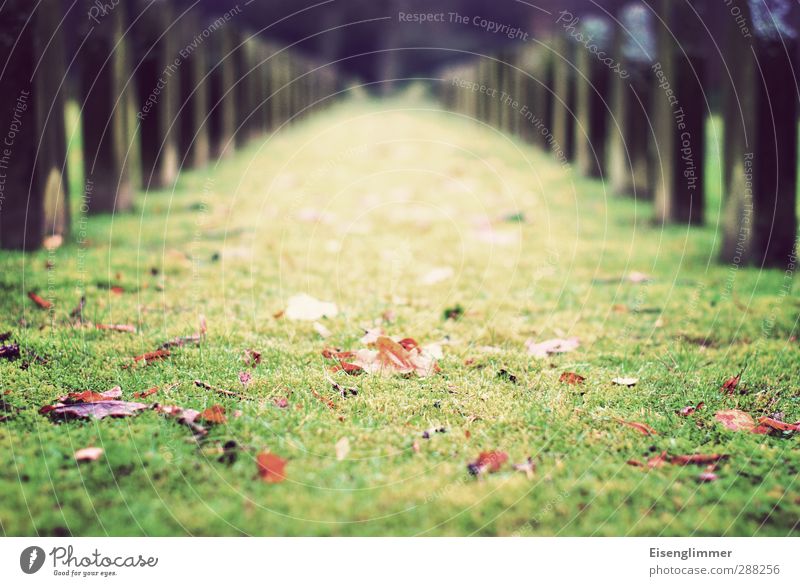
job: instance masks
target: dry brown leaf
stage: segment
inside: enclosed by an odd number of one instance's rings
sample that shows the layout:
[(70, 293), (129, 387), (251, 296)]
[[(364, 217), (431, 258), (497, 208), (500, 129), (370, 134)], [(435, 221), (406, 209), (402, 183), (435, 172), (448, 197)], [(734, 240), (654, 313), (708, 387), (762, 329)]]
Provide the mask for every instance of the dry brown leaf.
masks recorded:
[(256, 459), (258, 468), (258, 474), (263, 481), (270, 483), (279, 483), (285, 481), (285, 467), (288, 462), (275, 454), (268, 452), (263, 452), (258, 454)]

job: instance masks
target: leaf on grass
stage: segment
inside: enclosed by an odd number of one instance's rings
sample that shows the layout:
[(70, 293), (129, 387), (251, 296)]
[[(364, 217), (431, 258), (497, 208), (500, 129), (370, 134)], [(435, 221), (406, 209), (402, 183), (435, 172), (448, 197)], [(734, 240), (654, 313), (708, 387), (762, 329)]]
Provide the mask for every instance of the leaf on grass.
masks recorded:
[(253, 368), (261, 363), (262, 356), (261, 352), (251, 349), (246, 349), (244, 352), (244, 361), (247, 366)]
[(487, 452), (481, 452), (476, 460), (467, 465), (468, 472), (475, 476), (479, 476), (485, 473), (493, 473), (499, 471), (502, 466), (507, 462), (508, 456), (505, 452), (497, 451), (489, 451)]
[(795, 432), (800, 431), (800, 422), (793, 424), (786, 423), (770, 417), (760, 417), (759, 422), (760, 426), (764, 426), (773, 430), (784, 432)]
[(460, 319), (464, 313), (464, 308), (460, 305), (456, 305), (445, 309), (443, 315), (443, 320), (449, 320), (456, 321)]
[(539, 358), (546, 358), (553, 354), (564, 353), (572, 351), (579, 347), (580, 343), (578, 338), (573, 337), (568, 339), (553, 339), (542, 342), (535, 342), (529, 339), (525, 343), (529, 355)]
[(262, 452), (257, 455), (258, 474), (263, 481), (270, 483), (278, 483), (285, 480), (285, 467), (288, 462), (275, 454), (268, 452)]
[(201, 413), (199, 411), (191, 409), (185, 409), (175, 406), (165, 406), (156, 404), (153, 407), (157, 412), (172, 418), (176, 419), (179, 424), (185, 425), (191, 429), (196, 436), (204, 436), (208, 433), (207, 429), (195, 422)]
[(686, 417), (692, 414), (701, 409), (705, 406), (704, 402), (701, 402), (694, 406), (689, 405), (682, 408), (677, 412), (681, 416)]
[(128, 324), (95, 324), (95, 328), (99, 330), (107, 330), (121, 332), (132, 333), (136, 333), (137, 330), (135, 326)]
[(154, 351), (145, 353), (141, 355), (133, 357), (134, 363), (142, 363), (146, 365), (157, 361), (162, 360), (170, 356), (170, 351), (165, 349), (162, 349)]
[(28, 293), (28, 296), (39, 308), (47, 310), (53, 307), (53, 303), (44, 299), (35, 292), (32, 291)]
[(658, 432), (651, 427), (643, 423), (627, 421), (619, 418), (615, 418), (615, 421), (623, 425), (628, 426), (636, 430), (643, 435), (647, 436), (654, 435), (658, 435)]
[(158, 387), (153, 387), (143, 391), (134, 393), (134, 398), (144, 398), (150, 396), (154, 394), (159, 391)]
[(353, 387), (348, 387), (341, 385), (334, 380), (328, 373), (323, 371), (323, 373), (329, 383), (331, 384), (332, 388), (344, 398), (352, 396), (354, 397), (358, 395), (358, 389)]
[(337, 441), (335, 445), (336, 457), (338, 461), (342, 461), (346, 458), (350, 451), (350, 445), (348, 437), (343, 437)]
[(284, 313), (285, 318), (292, 320), (313, 321), (319, 320), (324, 317), (333, 317), (337, 315), (338, 309), (335, 303), (321, 301), (306, 294), (299, 294), (291, 297), (288, 301), (288, 306)]
[(332, 369), (334, 372), (341, 371), (354, 375), (364, 372), (371, 374), (390, 375), (400, 374), (404, 375), (413, 374), (423, 378), (439, 372), (437, 357), (441, 355), (441, 349), (437, 344), (422, 348), (413, 338), (405, 338), (398, 341), (386, 336), (379, 336), (374, 344), (370, 344), (370, 348), (359, 350), (355, 352), (341, 352), (330, 349), (323, 351), (324, 356), (339, 360), (339, 364)]
[(83, 461), (97, 461), (104, 452), (104, 448), (92, 447), (88, 447), (81, 449), (77, 450), (74, 455), (75, 460), (80, 462)]
[(243, 371), (238, 373), (238, 377), (241, 384), (245, 387), (246, 387), (250, 384), (252, 380), (252, 376), (249, 372)]
[(73, 392), (59, 398), (57, 401), (70, 404), (79, 403), (92, 403), (101, 402), (118, 399), (122, 394), (122, 390), (118, 385), (109, 390), (99, 393), (93, 391)]
[(715, 419), (721, 423), (728, 429), (734, 431), (753, 431), (756, 426), (756, 424), (752, 416), (745, 412), (737, 409), (721, 410), (715, 414)]
[(722, 388), (723, 391), (730, 395), (733, 394), (741, 380), (742, 373), (728, 379), (723, 383)]
[(4, 332), (0, 333), (0, 343), (6, 342), (7, 341), (11, 338), (12, 334), (11, 330), (6, 332)]
[(0, 359), (13, 360), (20, 358), (20, 347), (18, 343), (14, 343), (9, 345), (0, 345)]
[(566, 384), (575, 385), (583, 383), (586, 378), (573, 372), (564, 372), (559, 376), (559, 381)]
[(710, 464), (713, 464), (728, 458), (728, 455), (722, 454), (693, 454), (689, 455), (685, 455), (669, 456), (669, 462), (676, 465), (702, 465), (706, 466)]
[(612, 379), (612, 383), (616, 385), (622, 386), (631, 387), (635, 386), (638, 382), (639, 378), (625, 377), (620, 377)]
[(106, 417), (123, 417), (136, 415), (138, 411), (149, 408), (148, 406), (141, 403), (120, 401), (116, 400), (105, 401), (89, 403), (76, 403), (67, 405), (59, 404), (44, 408), (39, 412), (48, 414), (55, 419), (89, 418), (102, 419)]
[(644, 273), (636, 271), (632, 271), (627, 275), (626, 280), (632, 283), (637, 283), (635, 284), (643, 283), (651, 281), (651, 277)]
[(284, 397), (274, 398), (273, 402), (276, 406), (283, 409), (288, 408), (289, 404), (288, 399)]
[(212, 405), (204, 410), (197, 416), (197, 420), (199, 420), (209, 424), (223, 424), (227, 422), (227, 419), (225, 415), (226, 411), (224, 407), (220, 405)]

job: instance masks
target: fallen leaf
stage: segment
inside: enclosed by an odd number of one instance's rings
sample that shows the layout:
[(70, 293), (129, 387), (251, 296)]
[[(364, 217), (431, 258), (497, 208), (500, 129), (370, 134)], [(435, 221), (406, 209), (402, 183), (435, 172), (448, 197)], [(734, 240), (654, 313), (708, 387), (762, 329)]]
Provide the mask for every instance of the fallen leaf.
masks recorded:
[(145, 365), (150, 364), (156, 361), (162, 360), (170, 356), (170, 350), (161, 349), (154, 351), (145, 353), (141, 355), (134, 357), (134, 363), (143, 362)]
[(693, 454), (689, 455), (685, 455), (669, 456), (669, 462), (678, 465), (706, 465), (718, 462), (728, 458), (728, 455), (722, 454)]
[(89, 418), (102, 419), (106, 417), (117, 417), (134, 416), (138, 411), (149, 408), (146, 404), (113, 400), (99, 402), (49, 406), (51, 408), (43, 408), (39, 413), (45, 413), (56, 419), (61, 418), (65, 419), (76, 418)]
[(132, 333), (136, 333), (137, 330), (135, 326), (128, 324), (96, 324), (95, 328), (99, 330), (107, 330), (121, 332)]
[(566, 384), (575, 385), (583, 383), (586, 378), (573, 372), (564, 372), (559, 376), (559, 381)]
[(746, 412), (736, 409), (729, 410), (720, 410), (715, 415), (715, 419), (724, 425), (728, 429), (734, 431), (752, 431), (756, 426), (754, 419)]
[(758, 420), (760, 424), (774, 430), (785, 432), (795, 432), (800, 431), (800, 422), (793, 424), (789, 424), (770, 417), (762, 417)]
[(11, 330), (6, 332), (4, 332), (0, 333), (0, 343), (6, 342), (7, 341), (11, 338), (12, 334)]
[(288, 319), (293, 320), (315, 321), (325, 317), (333, 317), (337, 315), (338, 309), (335, 303), (320, 301), (306, 294), (298, 294), (289, 298), (287, 307), (283, 315)]
[[(422, 348), (413, 338), (407, 338), (397, 341), (386, 336), (379, 336), (371, 348), (363, 349), (353, 353), (331, 352), (324, 352), (322, 354), (338, 359), (340, 364), (332, 370), (337, 371), (341, 370), (353, 375), (363, 372), (371, 374), (389, 375), (398, 374), (415, 374), (423, 379), (440, 371), (435, 356), (441, 353), (440, 347)], [(346, 356), (349, 361), (342, 360)]]
[(570, 338), (568, 339), (553, 339), (537, 343), (532, 340), (527, 340), (525, 344), (528, 350), (528, 354), (537, 358), (545, 358), (553, 354), (569, 352), (579, 347), (579, 342), (578, 338)]
[(715, 474), (716, 466), (713, 464), (707, 466), (703, 472), (698, 475), (698, 481), (703, 483), (716, 481), (718, 478), (717, 474)]
[(227, 422), (227, 418), (225, 416), (226, 409), (220, 405), (212, 405), (198, 414), (197, 419), (209, 424), (223, 424)]
[(722, 386), (722, 390), (728, 394), (733, 394), (737, 387), (741, 379), (742, 373), (739, 374), (726, 380)]
[(338, 461), (342, 461), (346, 458), (350, 451), (350, 445), (348, 437), (343, 437), (337, 441), (335, 445), (336, 457)]
[(88, 447), (86, 448), (80, 449), (75, 452), (74, 457), (76, 461), (97, 461), (104, 452), (103, 448), (93, 447)]
[(134, 393), (134, 398), (145, 398), (154, 394), (159, 391), (158, 387), (153, 387), (143, 391)]
[(246, 349), (244, 352), (244, 361), (246, 365), (252, 368), (260, 364), (261, 362), (262, 356), (261, 352), (251, 349)]
[(468, 464), (467, 468), (470, 474), (477, 476), (486, 473), (492, 473), (497, 472), (508, 459), (508, 455), (504, 452), (498, 451), (491, 451), (487, 452), (481, 452), (475, 461)]
[(176, 419), (178, 423), (189, 427), (196, 436), (204, 436), (208, 434), (208, 430), (195, 422), (201, 412), (191, 409), (185, 409), (175, 406), (162, 406), (157, 404), (153, 406), (156, 411), (169, 417)]
[(67, 403), (92, 403), (101, 402), (118, 399), (122, 394), (121, 387), (117, 386), (109, 390), (99, 393), (93, 391), (73, 392), (59, 398), (57, 401)]
[(243, 371), (238, 374), (239, 381), (245, 388), (249, 385), (252, 380), (252, 376), (249, 372)]
[(34, 292), (32, 291), (28, 293), (28, 296), (39, 308), (47, 310), (53, 307), (53, 305), (51, 302), (44, 299)]
[(690, 415), (704, 407), (704, 402), (700, 402), (695, 406), (686, 406), (682, 408), (678, 411), (678, 414), (684, 417), (686, 417)]
[(623, 386), (631, 387), (635, 386), (638, 382), (638, 378), (622, 377), (612, 379), (612, 383), (616, 385)]
[(457, 305), (450, 308), (445, 308), (443, 315), (443, 320), (449, 320), (456, 321), (460, 319), (464, 314), (464, 310), (461, 305)]
[(0, 358), (10, 360), (14, 360), (20, 357), (20, 347), (18, 343), (14, 343), (9, 345), (0, 345)]
[(658, 432), (651, 427), (643, 423), (627, 421), (619, 418), (615, 418), (615, 421), (623, 425), (625, 425), (637, 430), (643, 435), (647, 436), (652, 435), (658, 435)]
[(643, 272), (633, 271), (628, 274), (626, 278), (629, 282), (638, 284), (647, 282), (651, 281), (651, 277)]
[(272, 453), (268, 452), (263, 452), (258, 454), (256, 459), (258, 468), (258, 474), (263, 481), (270, 483), (278, 483), (285, 480), (285, 468), (287, 461)]
[(277, 407), (282, 408), (287, 408), (289, 405), (288, 399), (284, 397), (274, 398), (273, 402)]

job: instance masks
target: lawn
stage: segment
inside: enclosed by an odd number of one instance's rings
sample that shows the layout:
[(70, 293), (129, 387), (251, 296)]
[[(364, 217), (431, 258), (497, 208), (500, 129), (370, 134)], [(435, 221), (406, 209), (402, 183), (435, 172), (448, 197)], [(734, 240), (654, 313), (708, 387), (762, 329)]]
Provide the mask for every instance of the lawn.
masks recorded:
[[(650, 203), (614, 197), (598, 181), (579, 178), (547, 154), (420, 99), (379, 102), (357, 96), (207, 169), (184, 173), (174, 191), (139, 194), (134, 214), (83, 218), (75, 200), (75, 233), (57, 251), (0, 255), (0, 332), (10, 331), (22, 348), (20, 360), (0, 360), (0, 388), (6, 412), (0, 427), (0, 527), (4, 535), (797, 535), (800, 526), (799, 441), (791, 432), (764, 434), (727, 430), (714, 416), (720, 410), (739, 409), (753, 415), (800, 420), (800, 355), (796, 338), (799, 303), (784, 272), (740, 268), (716, 263), (720, 193), (718, 155), (710, 155), (709, 226), (697, 229), (652, 225)], [(428, 377), (332, 374), (323, 348), (360, 349), (366, 329), (441, 347), (440, 372)], [(38, 410), (70, 392), (107, 390), (119, 385), (124, 399), (199, 410), (221, 404), (227, 417), (200, 438), (175, 419), (148, 408), (131, 417), (59, 422)], [(301, 292), (337, 305), (339, 314), (312, 322), (287, 318), (288, 298)], [(174, 348), (166, 359), (133, 364), (132, 357), (155, 350), (167, 340), (196, 333), (203, 318), (208, 330), (201, 343)], [(575, 350), (538, 359), (528, 353), (525, 342), (574, 337), (581, 343)], [(650, 467), (647, 461), (665, 452), (665, 458), (689, 454), (726, 455), (714, 469), (674, 463)], [(264, 482), (255, 459), (266, 450), (286, 460), (284, 482)], [(470, 474), (467, 465), (485, 451), (503, 451), (509, 460), (495, 473)], [(99, 460), (77, 463), (73, 453), (90, 445), (105, 449)], [(55, 304), (43, 311), (26, 296), (32, 290)], [(134, 325), (137, 333), (97, 329), (93, 324)], [(238, 393), (237, 398), (194, 385), (195, 379)], [(72, 183), (80, 186), (79, 154), (73, 149)], [(84, 324), (69, 315), (85, 294)], [(536, 466), (530, 475), (511, 467), (530, 457)], [(245, 364), (247, 348), (261, 352), (260, 365)], [(723, 382), (744, 371), (732, 393), (722, 391)], [(560, 381), (565, 371), (586, 377), (579, 385)], [(358, 390), (344, 398), (328, 380)], [(639, 379), (633, 387), (612, 384), (617, 376)], [(679, 410), (700, 403), (705, 406), (684, 417)], [(143, 400), (133, 395), (154, 387), (159, 391)]]

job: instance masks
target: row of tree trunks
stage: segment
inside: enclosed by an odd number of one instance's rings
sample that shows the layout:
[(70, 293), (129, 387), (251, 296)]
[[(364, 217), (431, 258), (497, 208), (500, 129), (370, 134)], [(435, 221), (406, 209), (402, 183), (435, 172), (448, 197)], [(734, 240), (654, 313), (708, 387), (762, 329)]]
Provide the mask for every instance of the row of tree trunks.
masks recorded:
[(710, 109), (706, 76), (705, 25), (710, 19), (724, 20), (726, 33), (720, 43), (729, 67), (722, 108), (724, 127), (724, 192), (722, 260), (736, 264), (793, 267), (797, 233), (797, 136), (799, 83), (796, 78), (798, 5), (788, 0), (774, 0), (768, 19), (759, 0), (744, 0), (737, 15), (706, 0), (656, 0), (650, 3), (632, 2), (622, 7), (613, 19), (590, 14), (568, 23), (553, 37), (515, 51), (505, 51), (447, 71), (442, 80), (442, 101), (451, 109), (562, 155), (584, 176), (603, 178), (614, 194), (653, 200), (654, 220), (662, 224), (699, 225), (705, 221), (706, 161), (706, 124)]
[(138, 0), (101, 7), (93, 0), (81, 0), (69, 6), (81, 15), (74, 56), (67, 55), (63, 31), (64, 23), (78, 20), (65, 18), (62, 0), (7, 0), (0, 8), (0, 42), (7, 59), (0, 78), (0, 235), (0, 248), (36, 250), (52, 236), (66, 235), (70, 224), (66, 170), (65, 87), (75, 87), (80, 116), (85, 180), (82, 211), (88, 213), (119, 213), (132, 209), (137, 189), (168, 189), (174, 185), (182, 168), (201, 168), (213, 158), (224, 157), (256, 137), (276, 130), (299, 116), (331, 102), (340, 87), (334, 66), (320, 67), (241, 29), (234, 21), (234, 11), (223, 16), (211, 16), (167, 0)]
[(63, 112), (64, 100), (64, 55), (61, 43), (59, 0), (43, 0), (36, 4), (29, 0), (7, 0), (0, 14), (0, 46), (6, 60), (0, 95), (0, 213), (0, 247), (14, 249), (35, 249), (42, 245), (46, 237), (66, 234), (69, 223), (66, 172), (66, 145)]

